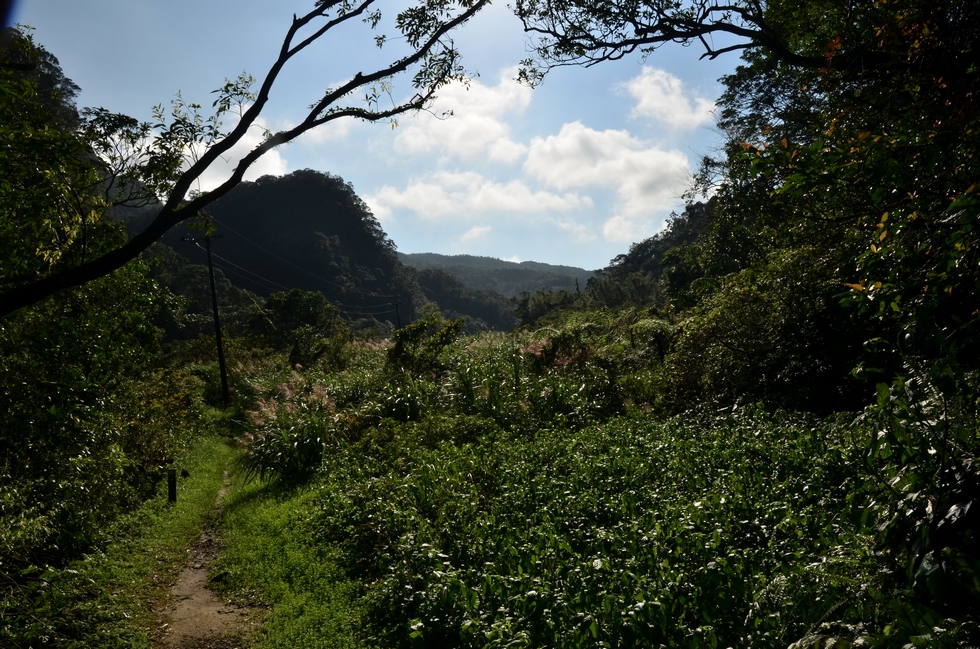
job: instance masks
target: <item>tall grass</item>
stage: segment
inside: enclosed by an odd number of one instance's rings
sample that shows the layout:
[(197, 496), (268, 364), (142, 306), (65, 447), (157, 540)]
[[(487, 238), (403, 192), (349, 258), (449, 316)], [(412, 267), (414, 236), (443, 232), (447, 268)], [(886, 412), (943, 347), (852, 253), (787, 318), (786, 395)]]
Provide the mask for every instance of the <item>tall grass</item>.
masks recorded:
[[(939, 410), (940, 396), (914, 402), (906, 382), (880, 388), (879, 403), (860, 418), (855, 412), (827, 418), (768, 410), (760, 405), (717, 406), (706, 403), (671, 418), (658, 406), (667, 378), (659, 361), (672, 328), (642, 314), (577, 316), (556, 328), (464, 339), (435, 348), (425, 343), (425, 364), (397, 365), (365, 351), (341, 374), (306, 373), (301, 388), (277, 392), (275, 413), (253, 429), (278, 431), (283, 460), (254, 445), (249, 462), (269, 462), (270, 487), (287, 488), (302, 474), (305, 486), (288, 505), (290, 515), (270, 528), (312, 561), (324, 561), (346, 594), (363, 593), (342, 606), (357, 611), (351, 633), (363, 643), (392, 647), (873, 646), (958, 646), (980, 630), (970, 602), (980, 603), (975, 524), (965, 520), (977, 446), (976, 399), (962, 395), (963, 408)], [(302, 439), (319, 451), (302, 472), (290, 467), (303, 450)]]
[(25, 587), (0, 587), (0, 647), (138, 648), (151, 646), (152, 634), (157, 625), (154, 608), (160, 605), (171, 583), (186, 561), (186, 550), (199, 536), (203, 526), (214, 517), (216, 496), (221, 486), (223, 472), (231, 463), (235, 453), (225, 440), (209, 436), (195, 442), (178, 463), (190, 473), (190, 478), (179, 481), (177, 505), (168, 505), (165, 487), (135, 512), (121, 519), (104, 533), (102, 542), (82, 559), (60, 568), (42, 566)]

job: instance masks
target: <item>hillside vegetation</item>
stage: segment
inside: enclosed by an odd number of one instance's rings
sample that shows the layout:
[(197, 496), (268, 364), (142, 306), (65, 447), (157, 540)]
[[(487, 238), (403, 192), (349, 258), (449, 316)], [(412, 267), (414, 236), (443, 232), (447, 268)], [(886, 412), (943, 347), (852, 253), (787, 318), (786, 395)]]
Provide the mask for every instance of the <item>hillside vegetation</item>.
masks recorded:
[[(348, 594), (346, 604), (360, 622), (350, 633), (367, 645), (394, 646), (790, 646), (820, 646), (828, 642), (874, 646), (958, 646), (977, 635), (976, 523), (969, 513), (979, 483), (969, 467), (978, 447), (975, 382), (961, 376), (953, 399), (933, 376), (880, 386), (877, 400), (863, 411), (828, 416), (770, 410), (752, 401), (725, 408), (705, 403), (674, 417), (665, 416), (658, 396), (672, 391), (671, 352), (661, 361), (658, 337), (671, 335), (648, 311), (627, 309), (570, 316), (550, 327), (519, 333), (457, 337), (459, 323), (431, 320), (397, 331), (391, 345), (353, 344), (344, 369), (319, 368), (255, 377), (257, 401), (248, 413), (249, 449), (242, 469), (278, 490), (287, 518), (276, 525), (295, 552), (320, 553)], [(261, 583), (254, 548), (246, 560), (227, 557), (229, 593), (245, 593)], [(292, 604), (272, 614), (276, 627), (301, 629), (314, 623)], [(277, 603), (283, 595), (259, 585), (258, 595)], [(308, 596), (294, 586), (288, 601)], [(262, 561), (279, 561), (266, 549)]]
[[(864, 44), (855, 66), (800, 67), (764, 48), (747, 49), (718, 104), (725, 149), (704, 162), (689, 203), (658, 235), (634, 245), (578, 289), (529, 292), (514, 299), (509, 333), (457, 316), (492, 302), (440, 269), (407, 270), (351, 188), (334, 176), (310, 171), (244, 185), (235, 210), (211, 215), (217, 228), (248, 212), (240, 232), (332, 268), (328, 284), (227, 293), (230, 403), (222, 403), (214, 337), (161, 282), (203, 283), (203, 276), (165, 250), (3, 319), (0, 332), (0, 645), (99, 647), (89, 630), (118, 623), (131, 646), (147, 645), (149, 586), (127, 590), (92, 566), (122, 540), (143, 566), (148, 546), (126, 543), (138, 521), (161, 509), (161, 480), (167, 468), (208, 465), (214, 479), (215, 432), (240, 447), (234, 487), (218, 524), (228, 541), (211, 583), (228, 598), (269, 605), (264, 629), (248, 641), (265, 647), (975, 647), (980, 637), (980, 345), (980, 312), (977, 10), (973, 4), (891, 0), (864, 4), (819, 3), (819, 21), (796, 2), (769, 2), (766, 15), (806, 58), (833, 62), (842, 40)], [(55, 59), (18, 31), (10, 42), (19, 64), (1, 68), (0, 133), (12, 176), (0, 186), (4, 243), (0, 283), (76, 262), (125, 236), (89, 184), (94, 144)], [(273, 243), (272, 194), (322, 237)], [(352, 316), (377, 299), (412, 302), (401, 323)], [(329, 201), (350, 207), (350, 227), (327, 231)], [(291, 190), (295, 183), (317, 185), (313, 208)]]
[[(413, 321), (422, 310), (439, 309), (447, 318), (466, 317), (468, 330), (510, 330), (514, 325), (513, 307), (505, 295), (489, 284), (467, 284), (438, 266), (404, 266), (393, 244), (351, 186), (339, 177), (307, 169), (278, 177), (267, 176), (240, 185), (213, 206), (206, 217), (191, 225), (173, 229), (144, 256), (156, 263), (152, 275), (172, 291), (189, 300), (188, 311), (200, 325), (183, 329), (182, 336), (206, 332), (211, 311), (203, 237), (210, 234), (221, 308), (232, 331), (248, 330), (248, 320), (255, 317), (255, 305), (270, 295), (296, 289), (321, 293), (356, 329), (389, 328)], [(152, 205), (141, 209), (117, 210), (113, 213), (136, 233), (154, 213)], [(541, 280), (532, 283), (532, 291), (546, 285), (545, 278), (558, 277), (533, 271)], [(572, 286), (564, 275), (562, 285)]]
[(442, 255), (434, 253), (398, 253), (399, 259), (406, 265), (414, 268), (442, 270), (456, 278), (468, 288), (474, 290), (494, 291), (508, 297), (517, 297), (524, 293), (561, 290), (573, 291), (579, 285), (584, 286), (592, 276), (593, 272), (578, 268), (531, 261), (517, 262), (467, 255)]

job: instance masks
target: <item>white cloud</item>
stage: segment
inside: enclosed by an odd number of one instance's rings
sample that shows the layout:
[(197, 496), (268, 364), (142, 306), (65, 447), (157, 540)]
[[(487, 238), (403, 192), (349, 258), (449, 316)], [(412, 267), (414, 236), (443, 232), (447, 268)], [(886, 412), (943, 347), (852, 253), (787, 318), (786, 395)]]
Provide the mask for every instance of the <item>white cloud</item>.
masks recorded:
[(579, 242), (585, 242), (595, 240), (595, 236), (589, 227), (572, 219), (566, 218), (553, 218), (552, 223), (559, 229), (574, 235), (575, 240)]
[(630, 243), (643, 240), (653, 235), (663, 227), (667, 215), (666, 211), (661, 213), (659, 218), (627, 216), (621, 214), (610, 217), (603, 225), (603, 236), (606, 241), (621, 243)]
[[(242, 139), (223, 156), (217, 160), (200, 176), (198, 184), (201, 191), (208, 191), (215, 188), (228, 179), (241, 159), (263, 141), (266, 127), (266, 123), (259, 117)], [(251, 181), (265, 175), (272, 175), (281, 176), (288, 172), (288, 164), (277, 149), (272, 149), (253, 163), (244, 176), (244, 180)], [(236, 124), (226, 124), (226, 129), (230, 131)]]
[(637, 102), (632, 112), (633, 116), (647, 117), (664, 123), (678, 130), (691, 130), (713, 120), (714, 103), (708, 99), (688, 95), (680, 79), (662, 70), (644, 66), (640, 75), (622, 85)]
[(576, 122), (564, 125), (558, 135), (532, 139), (524, 170), (546, 184), (560, 190), (585, 187), (597, 187), (613, 189), (617, 197), (617, 211), (628, 217), (638, 217), (662, 211), (680, 195), (689, 183), (690, 171), (686, 156), (677, 150), (668, 151), (633, 137), (626, 131), (614, 130), (596, 131)]
[(358, 122), (352, 118), (346, 117), (342, 117), (312, 129), (303, 134), (297, 141), (302, 141), (314, 145), (319, 145), (345, 139), (349, 136), (353, 128)]
[(499, 213), (536, 214), (551, 212), (564, 212), (592, 208), (591, 198), (573, 193), (558, 194), (545, 191), (533, 191), (523, 182), (515, 180), (504, 183), (494, 182), (475, 172), (437, 172), (422, 180), (413, 180), (402, 190), (386, 185), (372, 195), (363, 197), (379, 220), (383, 221), (391, 218), (395, 210), (410, 210), (426, 222), (450, 219), (465, 220), (487, 214)]
[(460, 241), (465, 244), (469, 244), (484, 238), (493, 230), (491, 226), (484, 225), (482, 226), (475, 226), (469, 230), (460, 237)]
[(501, 260), (515, 263), (521, 263), (521, 259), (516, 255), (510, 257), (504, 258)]
[[(474, 79), (468, 85), (454, 84), (441, 90), (435, 102), (433, 114), (423, 113), (413, 118), (402, 118), (397, 132), (395, 146), (397, 153), (413, 155), (436, 153), (446, 156), (467, 159), (484, 156), (495, 162), (514, 163), (526, 153), (526, 146), (511, 139), (506, 117), (524, 111), (531, 102), (531, 90), (514, 82), (515, 69), (503, 70), (496, 86), (488, 86)], [(443, 118), (436, 116), (451, 110), (453, 115)]]

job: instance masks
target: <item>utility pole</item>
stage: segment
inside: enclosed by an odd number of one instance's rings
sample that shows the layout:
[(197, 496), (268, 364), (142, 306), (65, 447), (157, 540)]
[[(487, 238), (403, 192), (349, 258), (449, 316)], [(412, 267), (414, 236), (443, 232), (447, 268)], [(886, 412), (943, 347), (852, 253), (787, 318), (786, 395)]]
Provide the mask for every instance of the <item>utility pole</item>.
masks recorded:
[[(205, 235), (204, 240), (209, 272), (216, 340), (223, 399), (224, 406), (227, 407), (230, 401), (229, 390), (223, 346), (222, 335), (218, 307), (211, 249), (210, 243), (211, 235)], [(181, 241), (197, 243), (200, 240), (190, 237), (182, 237)], [(213, 238), (222, 238), (221, 235), (217, 235)]]
[(392, 303), (388, 305), (390, 306), (394, 306), (395, 307), (396, 319), (397, 325), (399, 329), (401, 328), (400, 317), (399, 308), (398, 308), (400, 303)]

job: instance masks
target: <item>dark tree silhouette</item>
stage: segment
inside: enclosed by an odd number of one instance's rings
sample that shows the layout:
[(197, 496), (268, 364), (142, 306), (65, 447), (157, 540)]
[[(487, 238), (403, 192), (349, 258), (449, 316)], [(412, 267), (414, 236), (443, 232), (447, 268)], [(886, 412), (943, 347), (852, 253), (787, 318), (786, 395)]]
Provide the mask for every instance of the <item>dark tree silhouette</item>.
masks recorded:
[[(919, 8), (913, 0), (901, 2), (853, 2), (846, 0), (819, 0), (805, 3), (779, 0), (693, 0), (689, 2), (653, 0), (598, 2), (594, 0), (519, 0), (514, 7), (526, 30), (537, 37), (534, 49), (535, 58), (529, 59), (523, 73), (529, 81), (537, 81), (549, 67), (568, 65), (593, 65), (603, 61), (620, 59), (638, 50), (648, 53), (669, 42), (703, 48), (703, 57), (712, 59), (729, 52), (764, 49), (783, 62), (801, 68), (858, 72), (884, 69), (905, 70), (924, 67), (965, 69), (973, 62), (968, 51), (934, 53), (925, 50), (915, 61), (887, 46), (886, 39), (868, 38), (895, 15), (904, 14), (910, 26), (915, 24)], [(969, 34), (973, 3), (969, 0), (957, 0), (940, 9), (953, 29), (961, 27)]]
[[(204, 172), (229, 151), (255, 126), (266, 105), (279, 75), (291, 60), (316, 42), (333, 36), (338, 28), (365, 22), (376, 30), (384, 24), (379, 0), (318, 0), (310, 12), (293, 18), (278, 56), (254, 92), (252, 78), (244, 74), (217, 90), (216, 113), (211, 119), (201, 118), (197, 105), (185, 103), (178, 97), (169, 115), (157, 109), (157, 125), (139, 124), (133, 119), (100, 110), (87, 112), (85, 133), (104, 162), (106, 186), (113, 188), (109, 196), (130, 202), (160, 198), (160, 210), (146, 228), (121, 246), (77, 265), (61, 265), (41, 275), (21, 276), (5, 283), (0, 294), (0, 317), (37, 302), (62, 289), (77, 286), (117, 270), (138, 255), (172, 227), (198, 214), (241, 182), (246, 171), (266, 153), (316, 127), (346, 116), (376, 122), (427, 107), (440, 87), (464, 77), (459, 52), (448, 34), (480, 11), (490, 0), (436, 0), (410, 5), (395, 16), (392, 39), (379, 32), (367, 45), (399, 48), (388, 64), (369, 71), (352, 70), (350, 78), (336, 87), (328, 88), (297, 125), (271, 134), (242, 158), (229, 178), (215, 189), (195, 195), (191, 191)], [(393, 99), (393, 77), (408, 76), (414, 93), (403, 99)], [(230, 131), (222, 131), (219, 117), (237, 109), (242, 117)], [(366, 103), (349, 103), (354, 96), (365, 98)]]

